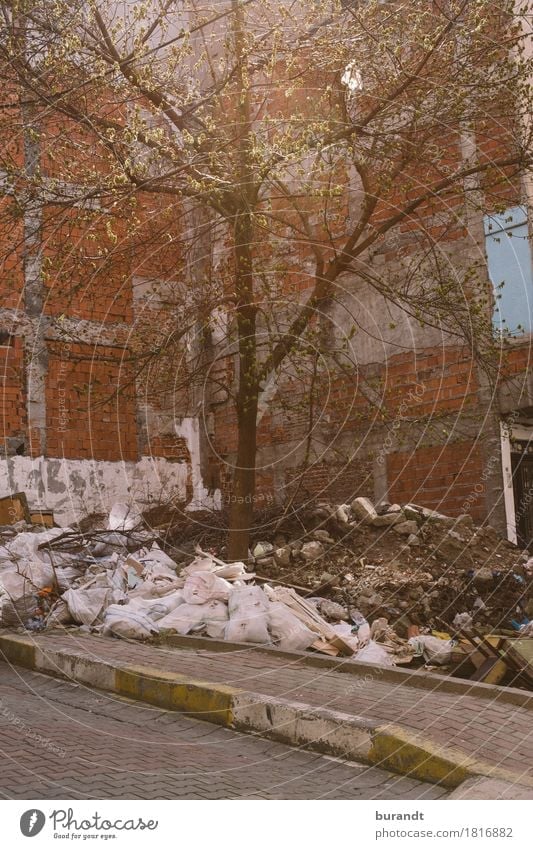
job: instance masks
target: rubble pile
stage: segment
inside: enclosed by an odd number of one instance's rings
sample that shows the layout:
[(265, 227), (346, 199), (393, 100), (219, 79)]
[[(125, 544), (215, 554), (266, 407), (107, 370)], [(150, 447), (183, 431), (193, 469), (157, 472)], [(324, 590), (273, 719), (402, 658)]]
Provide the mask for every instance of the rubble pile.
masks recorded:
[(297, 540), (291, 539), (294, 530), (290, 521), (279, 523), (270, 543), (262, 539), (252, 549), (257, 559), (256, 571), (268, 578), (299, 585), (307, 591), (328, 589), (328, 597), (350, 609), (356, 607), (369, 619), (386, 616), (402, 634), (411, 625), (436, 629), (452, 624), (457, 614), (468, 613), (472, 622), (486, 632), (499, 628), (514, 628), (533, 617), (533, 570), (529, 561), (530, 555), (501, 537), (490, 527), (476, 527), (468, 514), (453, 518), (417, 505), (382, 505), (376, 509), (367, 498), (357, 498), (349, 505), (319, 505), (298, 517), (300, 525)]
[(24, 521), (0, 528), (0, 623), (4, 627), (38, 631), (65, 626), (127, 639), (158, 639), (170, 635), (202, 634), (214, 639), (273, 646), (283, 650), (310, 650), (384, 664), (411, 663), (414, 658), (437, 667), (462, 661), (455, 651), (462, 636), (473, 631), (490, 635), (508, 628), (524, 637), (530, 635), (533, 616), (533, 559), (488, 528), (476, 527), (469, 516), (451, 518), (415, 504), (374, 506), (367, 498), (357, 498), (349, 505), (318, 504), (298, 517), (298, 533), (291, 517), (282, 517), (254, 537), (248, 562), (224, 562), (224, 536), (206, 552), (197, 545), (192, 553), (184, 533), (181, 540), (147, 524), (135, 510), (124, 503), (115, 505), (104, 529), (38, 528)]

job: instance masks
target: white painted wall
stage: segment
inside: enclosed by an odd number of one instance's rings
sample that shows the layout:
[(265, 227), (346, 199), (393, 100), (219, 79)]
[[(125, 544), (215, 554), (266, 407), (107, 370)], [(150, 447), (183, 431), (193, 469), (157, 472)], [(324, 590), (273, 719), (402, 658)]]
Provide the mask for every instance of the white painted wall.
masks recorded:
[(53, 509), (56, 523), (64, 527), (93, 512), (108, 512), (113, 503), (120, 501), (132, 501), (142, 509), (163, 500), (185, 501), (188, 468), (187, 464), (171, 462), (163, 458), (144, 456), (137, 462), (127, 461), (75, 460), (38, 457), (15, 456), (0, 460), (0, 496), (6, 496), (19, 491), (25, 491), (31, 509)]
[(175, 424), (176, 435), (185, 439), (191, 459), (191, 473), (193, 494), (191, 502), (187, 506), (186, 510), (206, 509), (221, 510), (221, 492), (217, 489), (212, 493), (204, 486), (201, 469), (200, 458), (200, 423), (198, 417), (184, 417), (179, 424)]

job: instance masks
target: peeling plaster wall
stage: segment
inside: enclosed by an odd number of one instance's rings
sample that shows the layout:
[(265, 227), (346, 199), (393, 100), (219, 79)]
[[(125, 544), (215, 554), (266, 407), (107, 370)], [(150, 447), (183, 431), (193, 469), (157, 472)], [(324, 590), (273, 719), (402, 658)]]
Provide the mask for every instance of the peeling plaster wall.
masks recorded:
[(198, 417), (184, 417), (179, 424), (175, 423), (175, 431), (177, 436), (183, 437), (186, 441), (191, 460), (191, 479), (193, 492), (191, 501), (187, 506), (186, 510), (206, 509), (221, 510), (221, 493), (218, 488), (212, 492), (205, 487), (203, 480), (201, 469), (200, 436), (200, 423)]
[(0, 461), (0, 492), (5, 495), (19, 491), (25, 491), (31, 509), (47, 508), (53, 510), (56, 523), (65, 526), (79, 520), (90, 512), (107, 512), (115, 501), (126, 501), (126, 496), (142, 508), (156, 503), (161, 499), (186, 500), (187, 464), (170, 462), (163, 458), (142, 457), (139, 462), (75, 460), (39, 457), (13, 456)]

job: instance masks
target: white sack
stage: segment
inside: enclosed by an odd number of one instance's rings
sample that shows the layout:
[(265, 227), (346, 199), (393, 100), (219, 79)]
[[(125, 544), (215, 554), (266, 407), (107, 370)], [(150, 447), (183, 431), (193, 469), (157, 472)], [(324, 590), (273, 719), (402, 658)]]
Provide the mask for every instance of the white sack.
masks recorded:
[(170, 613), (158, 621), (159, 628), (162, 630), (172, 630), (182, 635), (186, 634), (193, 630), (212, 623), (226, 623), (228, 616), (227, 606), (223, 602), (217, 601), (211, 601), (204, 604), (182, 604), (177, 607)]
[(176, 563), (163, 551), (155, 543), (148, 553), (141, 555), (137, 554), (136, 558), (144, 567), (142, 575), (144, 579), (153, 579), (157, 577), (161, 577), (176, 578)]
[(443, 640), (431, 635), (419, 635), (408, 640), (408, 644), (414, 651), (416, 656), (422, 656), (426, 662), (439, 665), (444, 665), (450, 662), (453, 645), (452, 640)]
[(269, 602), (261, 587), (251, 586), (253, 587), (239, 587), (232, 589), (228, 603), (230, 619), (225, 630), (225, 639), (231, 641), (258, 643), (265, 644), (270, 642), (270, 637), (268, 631), (268, 622)]
[(280, 602), (275, 602), (270, 604), (268, 611), (268, 627), (272, 637), (273, 641), (277, 643), (278, 647), (283, 650), (289, 650), (302, 651), (308, 648), (317, 638), (317, 634), (305, 626), (286, 605)]
[(62, 597), (66, 602), (73, 619), (77, 624), (92, 625), (100, 619), (105, 609), (114, 601), (111, 587), (90, 587), (92, 588), (69, 589)]
[(134, 598), (130, 599), (126, 607), (138, 610), (150, 618), (154, 621), (161, 619), (166, 616), (178, 607), (184, 603), (183, 590), (178, 590), (163, 597), (149, 598)]
[(221, 578), (210, 572), (198, 572), (187, 577), (183, 591), (186, 603), (191, 604), (203, 604), (211, 600), (227, 601), (232, 588), (228, 582)]
[(120, 502), (116, 502), (112, 507), (108, 519), (108, 529), (124, 531), (134, 529), (143, 520), (138, 510), (134, 505)]
[(382, 646), (373, 640), (369, 640), (367, 644), (357, 652), (356, 660), (374, 664), (377, 664), (387, 666), (394, 666), (395, 664), (393, 656)]
[(0, 591), (1, 613), (0, 622), (5, 627), (22, 625), (29, 619), (36, 615), (40, 605), (35, 586), (26, 578), (12, 569), (3, 571), (0, 576)]
[(145, 639), (159, 632), (158, 625), (148, 616), (143, 611), (132, 605), (110, 605), (105, 612), (104, 621), (103, 633), (107, 635), (112, 633), (127, 639)]
[(56, 626), (69, 624), (73, 621), (67, 604), (62, 597), (53, 604), (46, 618), (46, 627), (51, 628)]

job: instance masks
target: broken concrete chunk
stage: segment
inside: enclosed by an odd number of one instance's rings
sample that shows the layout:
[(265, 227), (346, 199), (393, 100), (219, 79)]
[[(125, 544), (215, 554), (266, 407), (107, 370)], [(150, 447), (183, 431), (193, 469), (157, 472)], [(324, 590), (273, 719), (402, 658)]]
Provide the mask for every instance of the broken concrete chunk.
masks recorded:
[(324, 555), (324, 548), (322, 544), (318, 541), (312, 541), (304, 544), (301, 549), (301, 554), (307, 563), (311, 563), (318, 559)]
[(408, 520), (395, 525), (394, 529), (396, 533), (407, 536), (412, 535), (416, 535), (418, 531), (418, 527), (417, 522), (412, 520)]
[(313, 531), (313, 538), (325, 544), (329, 545), (334, 544), (334, 541), (326, 530), (321, 529)]
[(274, 557), (275, 563), (279, 566), (286, 567), (290, 566), (291, 562), (291, 549), (287, 547), (282, 547), (274, 550)]
[(476, 587), (482, 588), (492, 584), (493, 580), (493, 575), (491, 569), (487, 567), (482, 567), (475, 571), (473, 578), (473, 582)]
[(372, 522), (377, 517), (377, 513), (371, 501), (365, 497), (359, 497), (352, 500), (351, 507), (352, 511), (357, 519), (366, 522)]
[(318, 605), (321, 615), (330, 620), (336, 621), (340, 620), (349, 621), (348, 611), (342, 605), (328, 599), (322, 599), (318, 599)]
[(350, 519), (349, 513), (350, 509), (350, 505), (344, 504), (340, 505), (336, 508), (335, 515), (336, 519), (340, 522), (344, 524), (348, 523)]
[(378, 515), (372, 520), (371, 524), (375, 527), (391, 527), (400, 523), (404, 520), (404, 516), (402, 512), (388, 512), (382, 515)]

